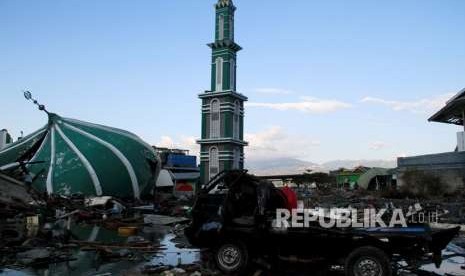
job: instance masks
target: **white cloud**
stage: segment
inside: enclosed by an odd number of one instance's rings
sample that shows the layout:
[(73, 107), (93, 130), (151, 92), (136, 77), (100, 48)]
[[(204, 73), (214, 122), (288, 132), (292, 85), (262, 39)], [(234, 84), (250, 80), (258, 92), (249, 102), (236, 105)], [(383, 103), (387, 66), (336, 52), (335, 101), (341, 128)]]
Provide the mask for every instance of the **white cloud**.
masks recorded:
[[(246, 159), (257, 160), (281, 158), (289, 157), (290, 158), (308, 157), (315, 148), (320, 145), (320, 142), (304, 134), (289, 134), (281, 126), (273, 126), (258, 132), (245, 134), (245, 140), (249, 142), (249, 146), (245, 147)], [(184, 135), (175, 138), (166, 135), (160, 137), (160, 138), (155, 145), (159, 147), (176, 148), (189, 150), (192, 155), (199, 156), (200, 147), (196, 142), (197, 137)]]
[(175, 144), (172, 138), (168, 136), (162, 136), (160, 139), (160, 141), (156, 143), (157, 148), (158, 147), (162, 147), (171, 148), (175, 147)]
[(389, 146), (388, 144), (382, 141), (374, 141), (376, 142), (372, 142), (369, 146), (370, 149), (375, 150), (379, 150), (385, 148)]
[(293, 91), (277, 88), (258, 88), (254, 90), (254, 91), (261, 94), (276, 95), (285, 95), (292, 94), (293, 92)]
[(389, 107), (395, 111), (409, 111), (415, 113), (425, 113), (434, 111), (439, 109), (444, 106), (446, 101), (451, 98), (455, 94), (451, 93), (447, 93), (433, 97), (420, 99), (412, 101), (404, 101), (388, 100), (380, 98), (372, 97), (365, 97), (360, 101), (366, 103), (371, 103), (384, 105)]
[[(245, 140), (249, 142), (249, 146), (245, 147), (246, 159), (257, 160), (281, 158), (301, 158), (311, 156), (311, 152), (320, 145), (319, 141), (304, 134), (289, 134), (281, 126), (273, 126), (258, 132), (245, 134)], [(196, 142), (197, 137), (184, 135), (179, 136), (175, 138), (167, 135), (161, 137), (155, 144), (156, 146), (161, 147), (185, 149), (190, 151), (190, 154), (195, 155), (199, 157), (200, 146)]]
[(159, 141), (155, 144), (157, 147), (176, 148), (182, 149), (189, 150), (190, 154), (194, 155), (199, 156), (199, 153), (200, 147), (196, 142), (196, 137), (192, 136), (185, 136), (183, 135), (174, 140), (172, 137), (168, 136), (161, 136)]
[(245, 140), (249, 142), (249, 146), (245, 148), (246, 158), (255, 160), (275, 158), (279, 158), (290, 157), (294, 158), (311, 156), (310, 154), (320, 143), (319, 141), (303, 135), (296, 135), (287, 133), (284, 129), (278, 126), (273, 126), (263, 131), (254, 133), (249, 133), (245, 134)]
[(310, 97), (302, 97), (300, 102), (295, 102), (273, 103), (264, 103), (256, 102), (246, 103), (247, 107), (261, 107), (284, 111), (285, 110), (295, 110), (306, 113), (328, 113), (337, 111), (342, 109), (346, 109), (352, 107), (352, 105), (348, 103), (340, 101), (334, 100), (329, 100), (321, 99)]

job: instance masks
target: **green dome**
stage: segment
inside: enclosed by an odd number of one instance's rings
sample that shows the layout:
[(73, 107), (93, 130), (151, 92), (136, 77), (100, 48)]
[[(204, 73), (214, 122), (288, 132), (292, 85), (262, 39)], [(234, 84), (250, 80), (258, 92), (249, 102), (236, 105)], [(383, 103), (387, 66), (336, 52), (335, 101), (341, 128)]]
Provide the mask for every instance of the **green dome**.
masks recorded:
[(97, 196), (106, 195), (126, 198), (130, 197), (138, 198), (150, 195), (153, 190), (160, 168), (159, 158), (151, 146), (132, 133), (119, 129), (68, 118), (63, 118), (55, 114), (49, 114), (49, 121), (46, 126), (1, 150), (0, 151), (0, 166), (20, 161), (45, 161), (41, 163), (29, 164), (28, 168), (34, 177), (33, 186), (40, 191), (45, 191), (49, 193), (68, 195), (75, 193), (81, 193), (89, 196), (93, 195)]

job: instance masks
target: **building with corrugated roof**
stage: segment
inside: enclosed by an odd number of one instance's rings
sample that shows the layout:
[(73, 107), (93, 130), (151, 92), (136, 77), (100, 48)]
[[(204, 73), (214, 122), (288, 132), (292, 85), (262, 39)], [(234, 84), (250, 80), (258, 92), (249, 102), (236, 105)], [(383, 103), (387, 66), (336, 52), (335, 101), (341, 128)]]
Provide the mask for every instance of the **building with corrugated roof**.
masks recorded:
[(161, 171), (158, 179), (156, 185), (158, 191), (169, 191), (173, 193), (173, 195), (180, 197), (193, 197), (198, 190), (200, 174), (198, 165), (197, 164), (197, 157), (194, 155), (190, 155), (188, 150), (157, 147), (153, 147), (160, 157), (162, 170)]
[(462, 127), (463, 129), (457, 132), (457, 145), (450, 147), (454, 149), (449, 152), (408, 157), (398, 158), (398, 185), (409, 185), (404, 176), (409, 172), (419, 172), (439, 179), (449, 192), (455, 191), (456, 189), (465, 187), (465, 89), (463, 89), (448, 101), (445, 106), (428, 119), (429, 121), (449, 124)]

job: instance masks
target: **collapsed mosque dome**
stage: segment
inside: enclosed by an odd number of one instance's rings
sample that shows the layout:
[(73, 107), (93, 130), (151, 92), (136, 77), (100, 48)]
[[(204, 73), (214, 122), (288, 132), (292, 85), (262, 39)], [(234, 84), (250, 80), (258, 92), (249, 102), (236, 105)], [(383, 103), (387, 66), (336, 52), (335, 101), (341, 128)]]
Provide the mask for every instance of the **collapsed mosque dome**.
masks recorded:
[(39, 191), (54, 194), (69, 195), (78, 193), (88, 196), (99, 196), (103, 195), (137, 199), (152, 194), (160, 168), (160, 162), (158, 156), (152, 147), (134, 134), (120, 129), (63, 117), (47, 112), (49, 120), (46, 126), (0, 150), (0, 167), (17, 162), (27, 162), (27, 168), (33, 179), (32, 186)]

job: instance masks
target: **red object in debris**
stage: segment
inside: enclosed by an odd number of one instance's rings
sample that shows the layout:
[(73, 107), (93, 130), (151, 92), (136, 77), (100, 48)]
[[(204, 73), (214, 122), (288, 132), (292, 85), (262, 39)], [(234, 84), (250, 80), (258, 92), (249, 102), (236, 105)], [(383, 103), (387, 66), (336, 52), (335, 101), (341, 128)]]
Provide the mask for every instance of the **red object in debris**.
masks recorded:
[(292, 209), (297, 209), (297, 197), (295, 192), (290, 188), (286, 186), (281, 189), (285, 196), (287, 201), (287, 210), (288, 208), (291, 212)]
[(192, 192), (193, 190), (193, 189), (192, 185), (187, 184), (183, 183), (178, 185), (177, 185), (176, 189), (177, 191), (188, 192)]

